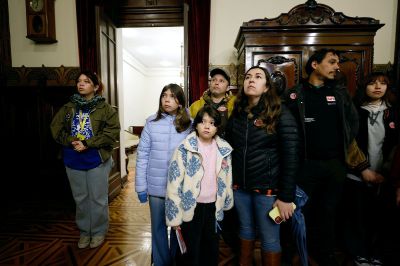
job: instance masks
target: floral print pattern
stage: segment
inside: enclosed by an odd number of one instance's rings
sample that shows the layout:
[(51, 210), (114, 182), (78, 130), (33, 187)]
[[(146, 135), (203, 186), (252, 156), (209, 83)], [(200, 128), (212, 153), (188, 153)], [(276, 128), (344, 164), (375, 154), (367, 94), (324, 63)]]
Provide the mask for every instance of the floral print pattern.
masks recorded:
[(175, 181), (177, 177), (178, 177), (180, 173), (179, 174), (179, 169), (178, 165), (176, 161), (172, 161), (168, 170), (168, 178), (169, 182)]
[[(187, 222), (192, 220), (197, 203), (196, 200), (200, 192), (200, 186), (204, 171), (201, 161), (201, 156), (198, 150), (198, 140), (195, 132), (191, 132), (186, 138), (178, 147), (175, 151), (169, 167), (169, 174), (167, 187), (166, 204), (166, 222), (168, 226), (179, 226), (183, 221)], [(216, 220), (220, 222), (223, 218), (223, 211), (233, 208), (232, 174), (231, 159), (232, 148), (226, 141), (218, 137), (215, 137), (218, 148), (217, 157), (217, 163), (220, 167), (217, 173), (217, 198), (215, 203), (216, 207)]]
[(178, 208), (173, 201), (167, 199), (165, 202), (166, 208), (166, 216), (168, 220), (172, 220), (174, 216), (175, 217), (178, 214), (179, 210)]
[(187, 167), (186, 166), (188, 176), (193, 177), (200, 168), (201, 167), (201, 163), (199, 159), (200, 158), (192, 157), (189, 160)]

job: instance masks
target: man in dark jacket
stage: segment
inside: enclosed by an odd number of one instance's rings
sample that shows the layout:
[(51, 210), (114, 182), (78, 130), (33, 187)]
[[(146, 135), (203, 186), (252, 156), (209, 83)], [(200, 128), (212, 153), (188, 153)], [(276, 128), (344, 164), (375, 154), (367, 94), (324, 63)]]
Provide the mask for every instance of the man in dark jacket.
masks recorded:
[(358, 128), (358, 115), (345, 86), (335, 81), (335, 76), (339, 69), (339, 57), (336, 51), (332, 49), (321, 49), (312, 55), (306, 65), (306, 71), (308, 75), (308, 80), (288, 90), (284, 97), (286, 103), (296, 118), (302, 130), (304, 147), (302, 156), (304, 160), (298, 179), (298, 185), (309, 195), (309, 200), (304, 209), (306, 221), (308, 244), (310, 254), (315, 257), (319, 265), (337, 265), (334, 255), (335, 247), (335, 230), (336, 208), (338, 204), (346, 174), (346, 166), (345, 161), (349, 145), (356, 135)]

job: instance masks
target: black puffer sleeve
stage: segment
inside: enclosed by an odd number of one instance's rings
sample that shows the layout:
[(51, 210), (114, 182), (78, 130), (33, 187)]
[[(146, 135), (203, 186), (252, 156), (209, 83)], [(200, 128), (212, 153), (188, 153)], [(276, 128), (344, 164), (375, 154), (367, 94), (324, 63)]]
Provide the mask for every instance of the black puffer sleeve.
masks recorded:
[(300, 159), (299, 149), (300, 139), (298, 126), (294, 117), (286, 106), (282, 104), (281, 109), (281, 114), (279, 123), (277, 129), (279, 140), (280, 164), (280, 174), (278, 184), (279, 192), (277, 198), (285, 202), (293, 202), (295, 196), (296, 176), (298, 175)]

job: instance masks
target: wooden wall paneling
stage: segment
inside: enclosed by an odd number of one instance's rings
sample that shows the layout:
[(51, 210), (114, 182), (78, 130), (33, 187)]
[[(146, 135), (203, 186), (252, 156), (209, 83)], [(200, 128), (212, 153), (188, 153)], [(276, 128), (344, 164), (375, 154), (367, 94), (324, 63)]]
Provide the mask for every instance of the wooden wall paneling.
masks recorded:
[(9, 24), (8, 7), (8, 1), (6, 0), (0, 0), (0, 73), (2, 72), (1, 69), (5, 67), (6, 66), (11, 66), (11, 57), (10, 36)]
[(79, 68), (62, 67), (56, 68), (48, 68), (44, 67), (32, 68), (23, 67), (10, 69), (7, 75), (6, 87), (0, 95), (2, 119), (1, 123), (5, 126), (2, 132), (3, 146), (7, 154), (4, 165), (12, 174), (3, 179), (0, 190), (1, 198), (7, 202), (32, 201), (39, 199), (72, 199), (70, 190), (63, 163), (60, 154), (61, 147), (52, 138), (49, 126), (54, 115), (75, 91), (75, 78), (79, 72)]
[[(72, 94), (76, 93), (75, 81), (80, 71), (78, 67), (23, 67), (13, 68), (7, 73), (7, 88), (0, 96), (2, 115), (2, 124), (7, 125), (7, 130), (2, 130), (2, 139), (9, 140), (5, 142), (5, 149), (10, 151), (4, 163), (11, 169), (16, 169), (15, 174), (2, 184), (2, 196), (10, 200), (43, 198), (58, 198), (71, 199), (70, 190), (61, 155), (61, 147), (53, 140), (50, 130), (50, 124), (55, 114), (63, 104), (67, 102)], [(110, 174), (109, 187), (109, 199), (112, 200), (121, 191), (121, 183), (119, 145), (117, 145), (113, 152), (114, 166)], [(110, 100), (111, 94), (115, 105), (117, 92), (108, 90)], [(19, 192), (15, 193), (15, 187), (19, 187)]]
[(120, 27), (147, 27), (182, 26), (184, 18), (183, 13), (183, 0), (127, 0), (120, 4), (119, 9), (119, 18), (117, 26)]
[(6, 80), (6, 74), (8, 70), (12, 66), (11, 55), (10, 32), (9, 27), (8, 0), (0, 0), (0, 88), (4, 88)]
[(395, 85), (395, 89), (399, 95), (400, 96), (400, 47), (400, 0), (398, 0), (397, 3), (397, 11), (396, 28), (395, 49), (393, 77)]
[(234, 45), (238, 52), (239, 69), (238, 76), (238, 83), (242, 84), (244, 71), (261, 62), (271, 71), (279, 71), (284, 74), (288, 88), (306, 77), (304, 67), (308, 59), (313, 52), (322, 48), (333, 48), (339, 51), (342, 66), (341, 70), (347, 79), (350, 92), (353, 94), (359, 81), (372, 70), (374, 37), (377, 30), (383, 26), (379, 21), (372, 18), (362, 17), (349, 17), (340, 12), (336, 12), (328, 6), (310, 0), (305, 3), (294, 7), (287, 13), (283, 13), (278, 17), (270, 19), (258, 19), (243, 23), (240, 28)]

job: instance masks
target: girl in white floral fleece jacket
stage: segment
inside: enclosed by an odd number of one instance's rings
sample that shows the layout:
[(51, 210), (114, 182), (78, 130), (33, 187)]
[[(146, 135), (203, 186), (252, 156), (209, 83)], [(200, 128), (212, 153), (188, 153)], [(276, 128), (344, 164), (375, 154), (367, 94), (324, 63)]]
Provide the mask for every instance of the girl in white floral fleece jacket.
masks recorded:
[(223, 211), (231, 209), (233, 205), (232, 176), (231, 155), (232, 149), (230, 145), (216, 134), (221, 122), (220, 114), (211, 107), (205, 106), (197, 113), (192, 127), (196, 130), (188, 135), (175, 151), (170, 163), (168, 177), (166, 201), (166, 223), (174, 229), (180, 229), (187, 247), (187, 253), (177, 255), (177, 265), (218, 265), (218, 238), (217, 221), (223, 220)]

